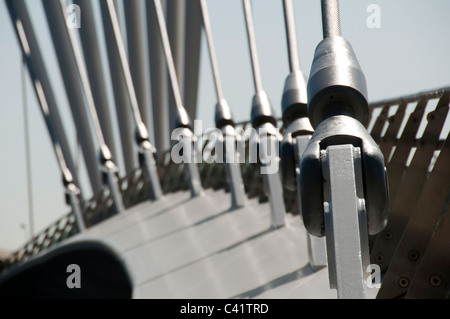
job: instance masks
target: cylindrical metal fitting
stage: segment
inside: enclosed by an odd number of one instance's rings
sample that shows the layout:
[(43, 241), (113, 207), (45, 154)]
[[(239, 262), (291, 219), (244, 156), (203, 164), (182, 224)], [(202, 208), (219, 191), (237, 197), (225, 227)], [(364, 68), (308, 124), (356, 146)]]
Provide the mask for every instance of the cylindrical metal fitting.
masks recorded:
[(221, 99), (216, 105), (215, 112), (215, 119), (216, 127), (220, 129), (225, 126), (226, 126), (230, 125), (234, 127), (235, 123), (234, 123), (230, 107), (225, 99)]
[(261, 90), (256, 93), (253, 98), (251, 113), (251, 119), (253, 127), (257, 128), (263, 124), (268, 122), (276, 126), (275, 113), (273, 109), (270, 101), (265, 91)]
[(352, 47), (344, 38), (335, 36), (327, 38), (319, 43), (316, 50), (308, 83), (308, 115), (314, 128), (327, 118), (334, 115), (348, 115), (360, 121), (363, 125), (367, 124), (369, 113), (367, 87), (366, 80)]
[(305, 76), (301, 71), (298, 70), (293, 72), (287, 77), (284, 88), (284, 92), (282, 98), (282, 102), (283, 122), (286, 127), (293, 121), (298, 118), (307, 116), (307, 105), (308, 101), (307, 94), (307, 80)]
[(387, 176), (385, 167), (383, 154), (378, 146), (366, 129), (359, 121), (347, 116), (334, 116), (323, 121), (315, 131), (303, 155), (300, 166), (300, 177), (301, 185), (308, 185), (301, 188), (301, 199), (303, 219), (306, 229), (314, 236), (320, 237), (325, 236), (323, 183), (321, 151), (326, 150), (329, 146), (336, 145), (351, 144), (361, 149), (362, 171), (364, 186), (364, 198), (367, 215), (368, 231), (371, 236), (377, 234), (385, 228), (388, 218), (389, 197)]
[(192, 129), (192, 123), (190, 118), (185, 108), (181, 106), (175, 114), (174, 121), (174, 127), (177, 128), (187, 128)]

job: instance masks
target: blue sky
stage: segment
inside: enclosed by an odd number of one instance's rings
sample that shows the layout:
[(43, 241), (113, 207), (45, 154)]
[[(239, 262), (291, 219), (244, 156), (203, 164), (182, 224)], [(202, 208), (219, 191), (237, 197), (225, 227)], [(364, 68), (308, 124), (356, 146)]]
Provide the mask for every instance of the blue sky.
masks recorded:
[[(450, 18), (450, 2), (446, 0), (340, 0), (343, 36), (351, 42), (367, 78), (370, 101), (409, 94), (450, 84)], [(21, 56), (4, 1), (0, 1), (0, 94), (2, 103), (0, 107), (0, 249), (16, 249), (24, 242), (27, 235), (20, 225), (28, 225), (28, 209), (23, 110), (23, 88), (21, 82)], [(241, 0), (208, 0), (225, 95), (237, 120), (249, 120), (253, 89), (247, 41)], [(29, 126), (31, 141), (33, 204), (35, 218), (35, 230), (40, 231), (70, 209), (65, 205), (60, 174), (45, 126), (27, 74), (26, 95), (29, 113)], [(253, 0), (256, 33), (264, 86), (277, 112), (281, 116), (280, 102), (285, 79), (288, 74), (288, 65), (281, 0)], [(75, 150), (74, 127), (42, 7), (41, 1), (28, 0), (29, 9), (38, 35), (67, 131)], [(301, 66), (304, 72), (308, 76), (315, 48), (322, 36), (319, 0), (294, 0), (299, 42)], [(213, 127), (213, 114), (216, 101), (206, 46), (203, 39), (198, 112), (198, 118), (203, 120), (203, 128)], [(370, 4), (377, 4), (381, 9), (381, 29), (369, 29), (365, 23), (369, 15), (366, 10)], [(85, 192), (90, 193), (82, 164), (79, 171), (84, 177), (81, 186)]]

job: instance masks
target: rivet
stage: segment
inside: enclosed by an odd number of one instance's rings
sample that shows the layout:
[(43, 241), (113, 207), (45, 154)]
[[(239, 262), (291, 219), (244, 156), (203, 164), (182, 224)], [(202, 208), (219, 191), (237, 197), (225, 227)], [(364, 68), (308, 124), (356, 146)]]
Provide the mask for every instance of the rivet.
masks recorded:
[(416, 261), (419, 257), (419, 253), (415, 250), (411, 250), (408, 254), (408, 258), (412, 261)]
[(437, 287), (441, 285), (442, 281), (441, 277), (438, 275), (433, 275), (432, 277), (431, 275), (430, 281), (431, 285), (435, 287)]
[(408, 287), (409, 283), (409, 282), (408, 278), (404, 277), (401, 277), (398, 282), (398, 283), (401, 288), (405, 288)]

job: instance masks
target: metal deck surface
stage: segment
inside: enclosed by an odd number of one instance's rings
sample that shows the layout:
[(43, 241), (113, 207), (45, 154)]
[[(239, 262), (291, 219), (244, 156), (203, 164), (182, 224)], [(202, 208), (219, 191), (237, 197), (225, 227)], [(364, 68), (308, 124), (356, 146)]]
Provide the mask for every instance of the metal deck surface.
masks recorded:
[(230, 195), (224, 192), (207, 190), (202, 197), (190, 199), (190, 192), (181, 192), (168, 195), (161, 201), (143, 203), (88, 230), (64, 242), (62, 246), (79, 241), (99, 241), (111, 247), (122, 259), (133, 281), (133, 298), (332, 298), (336, 298), (336, 292), (328, 287), (328, 273), (326, 268), (314, 272), (308, 262), (306, 231), (299, 217), (288, 214), (285, 227), (277, 229), (271, 228), (269, 203), (260, 204), (257, 200), (250, 200), (244, 209), (230, 210)]

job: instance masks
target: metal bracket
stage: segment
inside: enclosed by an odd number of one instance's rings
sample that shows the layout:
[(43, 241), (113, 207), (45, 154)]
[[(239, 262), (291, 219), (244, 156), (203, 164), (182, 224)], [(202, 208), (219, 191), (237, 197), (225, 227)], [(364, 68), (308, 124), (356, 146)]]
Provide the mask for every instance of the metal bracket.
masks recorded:
[(71, 206), (73, 214), (74, 214), (76, 223), (78, 227), (79, 232), (82, 232), (86, 230), (86, 227), (83, 216), (79, 198), (80, 192), (79, 188), (74, 185), (76, 184), (70, 183), (68, 184), (67, 184), (65, 189), (66, 191), (66, 199), (67, 203)]
[[(319, 237), (312, 236), (308, 231), (307, 234), (307, 239), (309, 262), (311, 266), (314, 270), (317, 270), (327, 266), (326, 241), (324, 237), (319, 238)], [(296, 166), (297, 188), (300, 215), (302, 214), (301, 195), (300, 186), (301, 188), (300, 179), (300, 161), (303, 154), (312, 136), (308, 134), (295, 137), (294, 142), (295, 158)]]
[(239, 155), (236, 148), (236, 137), (234, 127), (228, 125), (221, 129), (223, 133), (222, 140), (224, 152), (225, 166), (226, 174), (228, 181), (232, 198), (232, 208), (239, 208), (244, 206), (246, 201), (246, 196), (243, 182), (241, 169), (239, 159), (238, 157)]
[(118, 167), (110, 159), (104, 162), (102, 168), (101, 166), (102, 171), (103, 179), (104, 184), (108, 185), (110, 190), (112, 199), (117, 213), (122, 213), (125, 209), (123, 201), (122, 194), (120, 190), (118, 178), (117, 173), (118, 175)]
[(364, 275), (370, 260), (369, 254), (367, 220), (365, 206), (360, 148), (347, 144), (331, 146), (321, 152), (321, 164), (323, 172), (323, 188), (325, 220), (325, 227), (329, 268), (330, 288), (336, 288), (340, 299), (360, 299), (365, 298), (365, 280)]
[[(266, 172), (262, 172), (265, 185), (271, 208), (271, 212), (272, 226), (276, 228), (281, 227), (285, 225), (285, 219), (286, 211), (283, 194), (283, 190), (279, 173), (279, 157), (269, 156), (269, 149), (274, 150), (277, 144), (277, 136), (271, 135), (259, 136), (260, 159), (262, 170), (267, 170)], [(273, 172), (271, 171), (274, 167), (269, 168), (272, 165), (276, 165), (276, 170)], [(271, 162), (276, 159), (276, 163)]]
[(154, 156), (156, 150), (151, 144), (148, 140), (143, 142), (139, 146), (139, 157), (140, 165), (143, 169), (147, 180), (150, 184), (149, 191), (149, 196), (151, 200), (157, 200), (163, 197), (163, 192), (161, 186), (159, 177)]
[(192, 197), (202, 196), (204, 194), (200, 175), (199, 170), (196, 159), (198, 155), (195, 148), (195, 140), (196, 138), (191, 129), (185, 127), (176, 130), (177, 136), (172, 137), (180, 141), (183, 152), (183, 162), (188, 172), (189, 176), (189, 182), (191, 194)]

